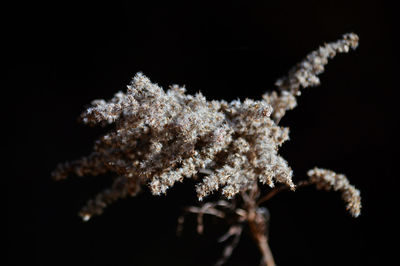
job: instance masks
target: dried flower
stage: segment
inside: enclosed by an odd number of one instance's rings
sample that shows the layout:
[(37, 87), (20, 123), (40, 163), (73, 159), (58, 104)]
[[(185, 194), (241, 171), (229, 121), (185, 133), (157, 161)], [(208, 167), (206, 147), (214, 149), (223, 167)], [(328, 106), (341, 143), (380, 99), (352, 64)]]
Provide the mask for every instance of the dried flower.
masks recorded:
[[(95, 143), (93, 152), (87, 156), (69, 163), (60, 164), (52, 174), (55, 179), (60, 180), (73, 173), (79, 176), (88, 175), (97, 175), (111, 172), (115, 174), (116, 178), (111, 188), (106, 190), (87, 203), (80, 213), (83, 220), (87, 221), (94, 215), (102, 213), (105, 207), (120, 198), (136, 195), (146, 184), (154, 195), (164, 194), (177, 182), (182, 182), (186, 177), (197, 180), (196, 189), (198, 199), (202, 200), (210, 194), (218, 191), (227, 199), (236, 198), (229, 201), (224, 200), (213, 203), (207, 203), (201, 207), (190, 207), (186, 210), (199, 215), (199, 232), (203, 231), (202, 216), (207, 213), (224, 219), (227, 213), (234, 214), (235, 222), (224, 239), (234, 236), (233, 242), (225, 249), (223, 258), (218, 263), (219, 265), (226, 261), (239, 239), (245, 222), (249, 224), (252, 235), (262, 255), (262, 264), (270, 266), (275, 264), (267, 242), (266, 225), (269, 215), (265, 208), (259, 206), (282, 189), (294, 190), (296, 186), (292, 179), (293, 173), (287, 162), (278, 152), (281, 145), (289, 139), (289, 129), (278, 125), (281, 118), (297, 105), (296, 96), (300, 96), (300, 89), (319, 84), (318, 74), (322, 73), (327, 62), (338, 53), (347, 53), (350, 48), (356, 49), (359, 37), (351, 32), (338, 41), (326, 44), (308, 55), (305, 59), (289, 72), (288, 76), (277, 81), (278, 92), (266, 92), (259, 101), (248, 99), (241, 101), (208, 101), (200, 92), (193, 96), (185, 94), (185, 88), (174, 84), (166, 92), (141, 73), (137, 73), (129, 85), (126, 93), (118, 92), (110, 101), (96, 100), (81, 116), (81, 121), (86, 124), (115, 124), (115, 128), (100, 138)], [(359, 215), (361, 206), (359, 191), (354, 188), (343, 175), (338, 175), (331, 171), (316, 168), (308, 172), (310, 177), (309, 184), (316, 184), (318, 188), (332, 189), (341, 191), (348, 209), (355, 217)], [(266, 184), (272, 188), (278, 183), (282, 184), (262, 197), (259, 183)], [(299, 187), (307, 183), (302, 182)]]

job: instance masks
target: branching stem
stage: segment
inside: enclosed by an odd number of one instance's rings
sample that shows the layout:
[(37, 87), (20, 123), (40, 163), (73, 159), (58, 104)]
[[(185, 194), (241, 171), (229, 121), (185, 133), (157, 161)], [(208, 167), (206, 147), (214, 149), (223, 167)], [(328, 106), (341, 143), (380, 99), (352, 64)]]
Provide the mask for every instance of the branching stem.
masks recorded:
[[(257, 201), (257, 206), (258, 206), (265, 202), (269, 200), (277, 194), (282, 191), (285, 191), (291, 188), (287, 186), (279, 186), (281, 187), (276, 187), (274, 188), (268, 193)], [(299, 188), (304, 187), (310, 185), (310, 183), (307, 179), (306, 181), (300, 181), (300, 182), (296, 184), (296, 188)]]

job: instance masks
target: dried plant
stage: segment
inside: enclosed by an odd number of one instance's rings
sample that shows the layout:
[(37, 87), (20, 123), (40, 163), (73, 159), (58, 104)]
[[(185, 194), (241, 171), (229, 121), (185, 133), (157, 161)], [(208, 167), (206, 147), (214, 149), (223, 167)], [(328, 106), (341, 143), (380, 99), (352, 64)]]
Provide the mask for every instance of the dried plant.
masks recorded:
[[(233, 222), (227, 233), (220, 238), (221, 243), (229, 240), (217, 265), (222, 265), (229, 257), (239, 241), (245, 225), (248, 225), (249, 231), (261, 253), (261, 265), (275, 265), (268, 243), (267, 229), (269, 218), (269, 211), (261, 205), (282, 190), (291, 190), (308, 185), (315, 184), (318, 189), (339, 190), (351, 214), (356, 217), (361, 213), (360, 193), (354, 186), (350, 185), (346, 177), (328, 170), (316, 168), (308, 172), (309, 179), (295, 184), (292, 179), (292, 170), (285, 159), (278, 154), (279, 147), (289, 138), (289, 129), (278, 125), (285, 113), (297, 105), (296, 97), (300, 95), (301, 89), (319, 84), (318, 74), (322, 73), (327, 62), (338, 53), (345, 53), (358, 46), (358, 36), (350, 32), (338, 41), (326, 44), (310, 54), (290, 71), (288, 76), (276, 82), (277, 91), (265, 93), (260, 101), (247, 99), (242, 102), (238, 100), (229, 103), (225, 101), (208, 101), (200, 92), (193, 96), (185, 94), (185, 88), (174, 84), (167, 92), (140, 73), (136, 74), (125, 93), (119, 91), (110, 101), (96, 100), (81, 116), (81, 121), (86, 124), (114, 124), (115, 128), (95, 142), (94, 151), (86, 157), (59, 165), (52, 175), (55, 179), (60, 180), (73, 173), (79, 176), (104, 174), (112, 171), (116, 177), (112, 187), (99, 194), (81, 210), (80, 215), (87, 222), (92, 216), (101, 214), (106, 206), (119, 199), (128, 196), (135, 196), (144, 186), (148, 186), (152, 194), (157, 195), (164, 194), (176, 183), (188, 178), (198, 181), (195, 187), (200, 202), (213, 192), (220, 192), (223, 199), (216, 202), (208, 202), (198, 207), (187, 207), (185, 214), (178, 219), (178, 231), (181, 231), (185, 215), (189, 213), (197, 214), (198, 220), (197, 232), (203, 233), (203, 215), (210, 215), (225, 219), (229, 216)], [(261, 184), (266, 184), (271, 188), (265, 192), (261, 190)]]

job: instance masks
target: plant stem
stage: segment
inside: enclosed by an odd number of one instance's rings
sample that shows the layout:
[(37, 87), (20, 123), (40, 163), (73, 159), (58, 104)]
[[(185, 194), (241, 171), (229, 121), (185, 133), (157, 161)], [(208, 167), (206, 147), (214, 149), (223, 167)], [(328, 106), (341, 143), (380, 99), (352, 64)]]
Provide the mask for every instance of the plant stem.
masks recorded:
[(263, 266), (275, 266), (275, 264), (272, 253), (268, 244), (268, 240), (264, 230), (265, 226), (265, 225), (258, 223), (257, 219), (256, 219), (252, 221), (249, 221), (249, 223), (251, 234), (260, 251), (262, 256), (260, 265)]

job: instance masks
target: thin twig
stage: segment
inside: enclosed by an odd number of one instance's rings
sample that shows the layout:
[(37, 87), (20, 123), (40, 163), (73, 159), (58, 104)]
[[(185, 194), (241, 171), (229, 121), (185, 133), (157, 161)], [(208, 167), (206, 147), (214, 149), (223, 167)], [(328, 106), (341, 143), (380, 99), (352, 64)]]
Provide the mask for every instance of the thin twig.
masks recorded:
[(243, 229), (243, 225), (233, 225), (229, 230), (227, 234), (229, 233), (230, 234), (226, 237), (226, 233), (223, 237), (227, 238), (224, 241), (233, 235), (234, 237), (231, 242), (230, 244), (226, 245), (223, 251), (222, 257), (216, 262), (215, 266), (220, 266), (226, 263), (226, 262), (230, 257), (233, 251), (236, 247), (237, 246), (241, 236)]
[[(287, 186), (279, 186), (281, 187), (276, 187), (274, 188), (267, 194), (258, 200), (257, 203), (258, 206), (265, 202), (269, 200), (277, 194), (282, 191), (288, 190), (291, 188)], [(310, 182), (307, 180), (303, 181), (301, 181), (297, 183), (295, 187), (298, 188), (304, 187), (310, 185)]]

